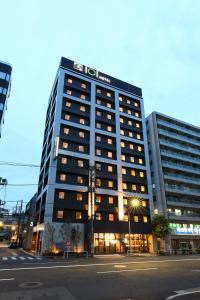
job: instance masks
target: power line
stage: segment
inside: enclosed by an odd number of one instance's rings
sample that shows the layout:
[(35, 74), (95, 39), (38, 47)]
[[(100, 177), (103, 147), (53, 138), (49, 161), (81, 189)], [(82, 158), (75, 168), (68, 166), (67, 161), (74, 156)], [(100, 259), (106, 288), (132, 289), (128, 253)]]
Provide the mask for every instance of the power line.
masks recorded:
[(30, 167), (39, 168), (40, 166), (41, 165), (31, 164), (18, 162), (14, 162), (0, 161), (0, 165), (15, 166)]

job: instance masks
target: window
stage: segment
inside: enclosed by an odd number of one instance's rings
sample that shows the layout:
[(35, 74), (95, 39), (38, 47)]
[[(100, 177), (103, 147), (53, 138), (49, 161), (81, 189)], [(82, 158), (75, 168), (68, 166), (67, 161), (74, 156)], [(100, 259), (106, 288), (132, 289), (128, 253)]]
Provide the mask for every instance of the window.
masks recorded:
[(101, 124), (100, 123), (96, 123), (96, 127), (99, 129), (101, 129)]
[(98, 88), (96, 92), (99, 94), (101, 94), (101, 90), (99, 89)]
[(58, 198), (60, 199), (64, 199), (65, 195), (65, 192), (59, 192)]
[(136, 174), (135, 170), (131, 170), (131, 176), (136, 176)]
[(122, 112), (123, 112), (123, 108), (121, 107), (119, 107), (119, 111)]
[(85, 133), (83, 132), (79, 132), (79, 137), (84, 138), (85, 137)]
[(127, 205), (128, 203), (128, 201), (125, 197), (123, 201), (124, 205)]
[(133, 137), (133, 132), (129, 132), (129, 137)]
[(114, 214), (110, 213), (109, 214), (109, 221), (114, 221)]
[(114, 202), (114, 200), (112, 196), (109, 196), (108, 198), (108, 202), (109, 204), (113, 204)]
[(109, 151), (108, 152), (107, 154), (108, 158), (112, 158), (113, 157), (113, 153)]
[(64, 142), (63, 143), (63, 148), (67, 149), (68, 147), (68, 143)]
[(84, 167), (84, 161), (82, 160), (78, 160), (78, 167)]
[(113, 140), (112, 142), (112, 139), (108, 138), (107, 142), (108, 144), (112, 144)]
[(69, 128), (64, 128), (64, 134), (68, 135), (69, 133)]
[(70, 95), (72, 94), (72, 91), (71, 90), (67, 90), (67, 94)]
[(87, 87), (85, 83), (82, 83), (81, 86), (82, 88), (86, 89)]
[(70, 115), (66, 114), (65, 115), (65, 120), (70, 120)]
[(141, 139), (141, 135), (139, 134), (137, 134), (137, 139)]
[(96, 195), (96, 201), (97, 203), (101, 203), (101, 195)]
[(124, 130), (121, 129), (120, 132), (121, 135), (124, 135)]
[(144, 172), (140, 171), (140, 172), (139, 174), (142, 179), (144, 176)]
[(141, 158), (139, 158), (139, 164), (143, 164), (143, 159)]
[(147, 216), (143, 216), (143, 221), (144, 223), (148, 223), (148, 217)]
[(123, 161), (127, 160), (126, 159), (125, 155), (121, 155), (121, 160)]
[(96, 163), (96, 169), (97, 171), (101, 171), (101, 164), (100, 163)]
[(114, 184), (113, 181), (109, 180), (108, 182), (108, 186), (109, 188), (113, 188)]
[(111, 97), (112, 96), (110, 92), (107, 92), (107, 97)]
[(101, 179), (97, 178), (96, 181), (96, 185), (97, 187), (101, 187)]
[(138, 103), (136, 102), (134, 102), (134, 106), (137, 107), (138, 107)]
[(119, 97), (119, 101), (123, 101), (123, 99), (120, 95)]
[(83, 94), (82, 93), (80, 98), (83, 100), (87, 99), (85, 98), (87, 97)]
[(128, 222), (128, 216), (129, 215), (125, 214), (123, 219), (124, 219), (125, 222)]
[(127, 110), (127, 112), (130, 116), (131, 114), (131, 110)]
[(120, 123), (124, 123), (124, 119), (122, 118), (120, 118)]
[(139, 222), (139, 220), (138, 216), (134, 216), (133, 219), (134, 222), (137, 223)]
[(127, 190), (127, 183), (124, 183), (122, 184), (123, 190)]
[(58, 210), (57, 213), (57, 219), (63, 219), (64, 214), (63, 210)]
[(101, 105), (101, 100), (99, 99), (97, 99), (96, 102), (98, 105)]
[(142, 185), (141, 188), (141, 192), (145, 192), (146, 188), (145, 190), (145, 186)]
[(109, 164), (108, 168), (108, 172), (113, 172), (113, 166), (110, 166)]
[(134, 149), (134, 145), (132, 144), (130, 144), (129, 147), (132, 151)]
[(139, 117), (139, 113), (137, 112), (135, 112), (135, 116), (138, 117)]
[(80, 122), (79, 120), (80, 124), (84, 125), (85, 123), (85, 119), (81, 118), (80, 117)]
[(125, 142), (121, 142), (120, 144), (123, 149), (125, 146)]
[(107, 108), (111, 108), (111, 104), (109, 103), (107, 103)]
[(68, 83), (72, 83), (73, 82), (71, 78), (68, 78), (67, 81)]
[(80, 212), (76, 212), (76, 220), (81, 220), (82, 218), (82, 213)]
[(140, 123), (136, 123), (136, 128), (140, 128)]
[(83, 184), (83, 177), (82, 176), (78, 176), (77, 179), (77, 183), (82, 184)]
[(60, 181), (65, 181), (66, 179), (66, 174), (60, 174)]
[(112, 132), (112, 126), (107, 126), (107, 131)]
[(101, 116), (101, 111), (96, 111), (96, 115), (99, 116)]
[(112, 115), (108, 114), (107, 115), (107, 119), (111, 120), (112, 119)]
[(62, 165), (63, 164), (67, 164), (67, 158), (62, 157), (61, 160)]
[(130, 162), (134, 163), (135, 160), (134, 157), (130, 157)]
[(133, 124), (133, 123), (130, 119), (128, 122), (129, 127), (130, 126), (134, 125)]
[(71, 107), (71, 102), (66, 101), (65, 106), (67, 107)]
[(96, 136), (96, 140), (97, 142), (101, 142), (101, 136)]
[(131, 185), (132, 191), (136, 191), (137, 189), (136, 185), (134, 184)]
[(81, 111), (85, 112), (86, 110), (85, 106), (80, 106), (80, 111)]
[(125, 175), (127, 173), (125, 168), (122, 168), (122, 174)]
[(96, 211), (96, 215), (94, 216), (96, 216), (96, 220), (100, 221), (101, 219), (101, 213), (97, 212)]
[(127, 100), (127, 104), (129, 104), (130, 106), (131, 102), (128, 98)]
[(78, 148), (78, 149), (80, 152), (84, 152), (84, 146), (83, 145), (79, 145)]
[(138, 151), (141, 152), (142, 151), (142, 147), (140, 146), (138, 146)]
[(145, 207), (147, 206), (146, 200), (145, 202), (143, 199), (142, 204), (142, 206)]
[(77, 201), (82, 201), (83, 199), (83, 195), (81, 193), (77, 193), (76, 198)]
[(101, 155), (101, 149), (96, 149), (96, 155)]

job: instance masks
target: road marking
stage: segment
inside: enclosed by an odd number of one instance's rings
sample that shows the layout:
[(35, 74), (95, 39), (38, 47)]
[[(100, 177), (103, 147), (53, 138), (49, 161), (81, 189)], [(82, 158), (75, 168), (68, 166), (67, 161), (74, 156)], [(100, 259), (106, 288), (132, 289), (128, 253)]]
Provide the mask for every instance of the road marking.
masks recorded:
[(15, 252), (11, 252), (11, 253), (13, 256), (17, 256), (19, 255)]
[(27, 259), (31, 260), (35, 260), (34, 259), (33, 257), (27, 257)]
[(8, 260), (8, 258), (6, 257), (2, 257), (2, 260)]
[(98, 274), (106, 274), (115, 273), (128, 272), (132, 272), (143, 271), (156, 270), (159, 268), (146, 268), (144, 269), (137, 269), (121, 270), (117, 270), (107, 271), (103, 271), (95, 272)]
[(0, 281), (11, 281), (16, 279), (14, 278), (8, 278), (4, 279), (0, 279)]
[[(112, 263), (104, 263), (86, 264), (68, 265), (47, 266), (35, 267), (12, 268), (0, 269), (0, 272), (5, 271), (14, 271), (29, 270), (48, 269), (68, 268), (90, 267), (107, 266), (112, 266), (118, 264), (124, 265), (125, 263), (114, 262)], [(200, 257), (199, 259), (192, 258), (194, 259), (183, 259), (177, 260), (179, 259), (169, 260), (154, 260), (136, 261), (130, 261), (126, 262), (126, 265), (136, 264), (153, 263), (160, 263), (177, 262), (188, 261), (186, 262), (193, 261), (200, 261)]]
[(128, 266), (124, 265), (120, 265), (118, 264), (113, 266), (116, 268), (126, 268)]
[(19, 256), (20, 261), (21, 260), (25, 260), (27, 258)]
[(15, 256), (11, 256), (12, 261), (13, 260), (17, 260), (17, 258)]
[(181, 290), (175, 291), (173, 292), (177, 294), (171, 296), (165, 299), (168, 300), (169, 300), (180, 297), (181, 296), (193, 294), (200, 293), (200, 287), (196, 288), (194, 288), (185, 290)]
[(38, 260), (42, 260), (42, 258), (38, 257), (35, 258)]

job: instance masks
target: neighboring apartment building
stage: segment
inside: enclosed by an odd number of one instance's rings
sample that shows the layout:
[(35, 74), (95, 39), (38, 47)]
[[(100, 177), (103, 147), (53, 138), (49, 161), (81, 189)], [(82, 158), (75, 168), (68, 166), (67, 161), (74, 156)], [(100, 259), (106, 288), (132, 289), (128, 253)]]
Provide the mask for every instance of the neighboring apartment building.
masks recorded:
[(63, 224), (77, 225), (81, 234), (79, 246), (79, 250), (89, 250), (89, 244), (91, 237), (91, 219), (94, 219), (94, 245), (96, 253), (107, 253), (122, 252), (128, 250), (129, 230), (129, 218), (128, 214), (130, 199), (139, 198), (139, 207), (132, 209), (130, 214), (131, 248), (140, 251), (152, 251), (152, 240), (151, 235), (150, 212), (151, 187), (142, 94), (141, 89), (78, 63), (62, 57), (49, 100), (47, 111), (37, 197), (36, 212), (38, 217), (37, 232), (34, 228), (38, 251), (43, 252), (49, 248), (50, 241), (62, 248), (63, 242), (61, 231)]
[(200, 248), (200, 128), (157, 112), (152, 112), (146, 119), (147, 133), (149, 148), (151, 174), (153, 189), (154, 213), (163, 214), (169, 219), (171, 230), (171, 247), (175, 249), (191, 247), (196, 248)]
[(10, 64), (0, 61), (0, 136), (1, 138), (1, 133), (2, 125), (4, 121), (4, 115), (5, 111), (7, 108), (7, 100), (9, 96), (10, 92), (11, 80), (11, 76), (12, 68)]

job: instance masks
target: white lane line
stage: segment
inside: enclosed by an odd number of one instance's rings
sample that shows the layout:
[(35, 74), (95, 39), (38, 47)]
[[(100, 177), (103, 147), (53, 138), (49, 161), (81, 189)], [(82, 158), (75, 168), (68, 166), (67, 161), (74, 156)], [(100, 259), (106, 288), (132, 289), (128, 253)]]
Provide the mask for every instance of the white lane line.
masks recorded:
[(37, 257), (35, 258), (38, 260), (43, 260), (41, 258)]
[(16, 279), (14, 278), (8, 278), (4, 279), (0, 279), (0, 281), (11, 281)]
[(17, 260), (17, 258), (15, 256), (11, 256), (12, 261), (13, 260)]
[(27, 257), (27, 259), (31, 260), (35, 260), (34, 259), (33, 257)]
[(186, 295), (189, 295), (193, 294), (200, 293), (200, 291), (193, 291), (189, 292), (185, 291), (183, 291), (180, 293), (175, 294), (177, 295), (173, 295), (167, 298), (166, 299), (166, 300), (170, 300), (176, 298)]
[(19, 256), (20, 261), (21, 260), (25, 260), (27, 258)]
[(145, 271), (153, 270), (157, 270), (159, 268), (146, 268), (144, 269), (137, 269), (121, 270), (115, 270), (107, 271), (103, 271), (95, 272), (98, 274), (106, 274), (115, 273), (130, 272)]
[(2, 257), (2, 261), (3, 259), (4, 261), (9, 259), (7, 258), (9, 257)]

